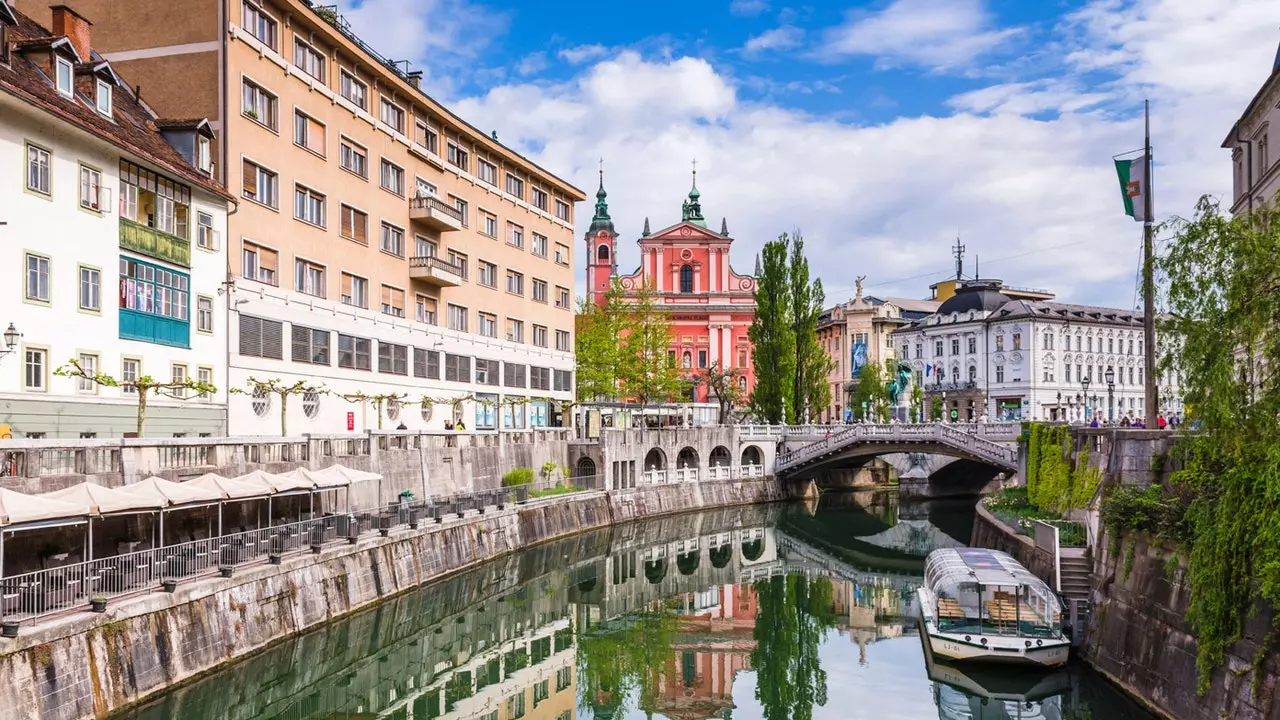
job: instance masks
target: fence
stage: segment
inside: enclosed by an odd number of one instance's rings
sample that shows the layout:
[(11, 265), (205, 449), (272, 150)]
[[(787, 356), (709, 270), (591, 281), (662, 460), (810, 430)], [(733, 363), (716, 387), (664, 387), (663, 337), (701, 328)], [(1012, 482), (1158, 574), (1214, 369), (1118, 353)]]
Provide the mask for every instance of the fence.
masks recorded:
[(713, 481), (722, 480), (739, 480), (765, 477), (763, 465), (757, 464), (745, 464), (743, 465), (727, 465), (711, 466), (706, 468), (690, 467), (671, 469), (656, 469), (644, 471), (641, 476), (645, 484), (659, 484), (698, 482), (705, 475), (705, 479)]

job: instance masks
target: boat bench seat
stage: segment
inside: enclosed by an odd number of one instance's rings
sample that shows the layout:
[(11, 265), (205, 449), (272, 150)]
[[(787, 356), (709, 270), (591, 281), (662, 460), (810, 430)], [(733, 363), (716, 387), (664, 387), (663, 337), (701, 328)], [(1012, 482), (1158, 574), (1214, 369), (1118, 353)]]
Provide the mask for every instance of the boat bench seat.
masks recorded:
[(938, 613), (940, 617), (953, 618), (965, 618), (966, 615), (963, 609), (956, 600), (949, 598), (938, 598)]

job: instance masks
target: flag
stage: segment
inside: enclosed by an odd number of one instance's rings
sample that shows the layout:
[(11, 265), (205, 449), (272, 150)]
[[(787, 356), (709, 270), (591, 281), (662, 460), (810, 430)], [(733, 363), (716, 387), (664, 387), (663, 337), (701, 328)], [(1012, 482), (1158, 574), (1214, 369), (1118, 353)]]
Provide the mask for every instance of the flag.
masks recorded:
[(1140, 222), (1146, 221), (1146, 203), (1147, 154), (1126, 160), (1115, 160), (1116, 167), (1122, 192), (1126, 214)]
[(926, 364), (925, 372), (925, 376), (927, 377), (931, 375), (933, 370), (933, 366), (928, 364)]

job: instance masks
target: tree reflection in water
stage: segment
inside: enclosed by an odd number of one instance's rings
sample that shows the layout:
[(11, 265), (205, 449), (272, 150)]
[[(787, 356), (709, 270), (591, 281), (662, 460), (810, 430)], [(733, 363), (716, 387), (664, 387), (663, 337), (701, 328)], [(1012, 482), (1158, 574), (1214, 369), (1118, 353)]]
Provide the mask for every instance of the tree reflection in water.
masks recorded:
[(621, 616), (592, 627), (579, 636), (577, 656), (579, 684), (579, 707), (591, 707), (597, 719), (625, 716), (629, 700), (638, 699), (638, 708), (652, 713), (662, 672), (674, 655), (672, 646), (679, 628), (679, 620), (675, 612), (663, 605), (659, 604), (644, 611)]
[(802, 576), (791, 575), (768, 578), (755, 584), (759, 607), (754, 633), (756, 648), (752, 655), (752, 666), (757, 671), (756, 697), (763, 707), (765, 720), (812, 720), (814, 706), (825, 706), (827, 699), (827, 675), (821, 667), (818, 649), (828, 631), (835, 626), (832, 583), (825, 578), (811, 579)]

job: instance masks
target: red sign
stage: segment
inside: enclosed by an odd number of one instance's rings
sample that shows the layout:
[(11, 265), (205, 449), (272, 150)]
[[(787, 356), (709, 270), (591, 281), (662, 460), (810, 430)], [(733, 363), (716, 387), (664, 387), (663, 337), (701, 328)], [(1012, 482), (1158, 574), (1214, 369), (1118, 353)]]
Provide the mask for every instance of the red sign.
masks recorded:
[(347, 431), (354, 431), (355, 424), (354, 413), (353, 411), (348, 411), (346, 418)]

